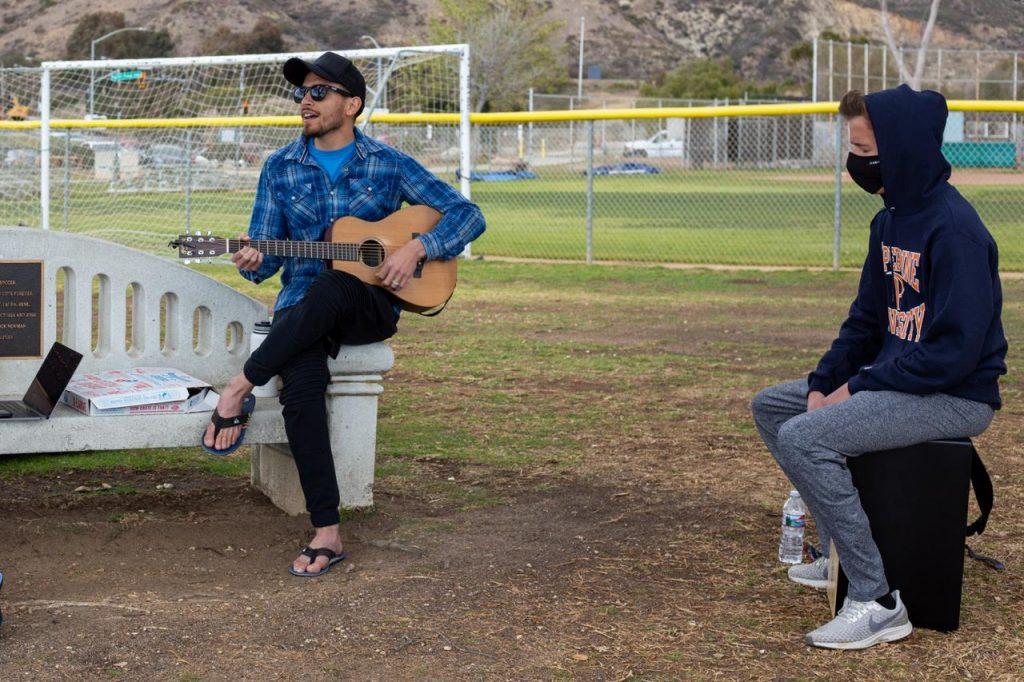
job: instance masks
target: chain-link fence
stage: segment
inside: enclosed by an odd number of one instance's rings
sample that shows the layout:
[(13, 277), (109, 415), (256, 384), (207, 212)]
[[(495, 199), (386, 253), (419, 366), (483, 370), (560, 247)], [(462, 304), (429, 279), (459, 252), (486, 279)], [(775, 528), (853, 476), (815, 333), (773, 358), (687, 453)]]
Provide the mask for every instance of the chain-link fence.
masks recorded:
[[(951, 99), (1019, 100), (1024, 89), (1024, 61), (1018, 51), (981, 49), (930, 48), (925, 53), (925, 67), (922, 74), (921, 88), (938, 90)], [(816, 101), (835, 101), (851, 88), (871, 92), (897, 86), (901, 81), (896, 58), (887, 46), (856, 42), (840, 42), (828, 40), (816, 40), (813, 45), (811, 65), (812, 73), (812, 98)], [(910, 72), (914, 73), (918, 57), (918, 46), (898, 47), (899, 55)]]
[[(284, 125), (210, 126), (159, 129), (156, 135), (151, 128), (107, 128), (99, 139), (93, 129), (55, 128), (51, 134), (50, 229), (73, 231), (119, 242), (153, 253), (165, 253), (169, 238), (187, 231), (210, 231), (220, 236), (233, 237), (247, 229), (260, 170), (270, 153), (294, 141), (300, 132), (293, 122)], [(444, 179), (458, 187), (459, 125), (408, 126), (376, 123), (374, 136), (420, 159)], [(32, 225), (30, 212), (39, 213), (38, 190), (24, 202), (28, 225)], [(89, 153), (83, 149), (82, 138), (104, 140)], [(4, 215), (0, 224), (8, 224), (11, 219)]]
[[(566, 122), (484, 126), (477, 129), (473, 198), (487, 214), (489, 229), (473, 248), (476, 255), (570, 259), (754, 265), (857, 266), (864, 260), (868, 223), (879, 207), (879, 199), (867, 195), (842, 176), (845, 163), (845, 129), (832, 114), (578, 121), (571, 127)], [(1013, 113), (953, 111), (943, 150), (954, 168), (952, 181), (975, 205), (1000, 244), (1004, 269), (1024, 269), (1024, 173), (1021, 169), (1023, 133)]]
[(618, 108), (668, 108), (702, 106), (714, 106), (736, 104), (750, 104), (777, 103), (785, 100), (777, 98), (753, 98), (747, 97), (706, 99), (657, 97), (653, 96), (617, 95), (607, 93), (582, 95), (537, 93), (530, 89), (526, 96), (527, 111), (547, 111)]
[[(826, 265), (830, 260), (832, 214), (829, 170), (833, 153), (832, 124), (829, 117), (804, 117), (604, 120), (480, 127), (475, 167), (480, 181), (473, 183), (473, 197), (487, 215), (489, 230), (473, 249), (475, 254), (601, 260), (629, 260), (690, 263), (786, 263)], [(790, 234), (820, 235), (817, 246), (810, 239), (794, 245)], [(511, 167), (523, 169), (516, 178), (501, 175)]]
[(38, 130), (32, 120), (38, 118), (38, 103), (40, 87), (40, 69), (19, 68), (0, 68), (0, 121), (5, 127), (0, 130), (0, 223), (7, 225), (38, 226), (40, 205), (39, 188), (40, 143)]
[[(489, 229), (473, 246), (474, 255), (578, 260), (796, 266), (857, 266), (863, 259), (868, 223), (880, 203), (843, 178), (844, 130), (832, 113), (834, 105), (777, 105), (762, 107), (758, 116), (741, 107), (481, 114), (472, 129), (471, 195), (485, 213)], [(55, 121), (50, 132), (50, 228), (94, 234), (159, 253), (170, 237), (189, 229), (234, 234), (247, 227), (259, 171), (267, 155), (299, 134), (293, 119), (236, 119), (180, 127), (181, 120), (148, 121), (149, 128), (133, 128), (135, 121), (107, 122), (99, 129)], [(1000, 245), (1004, 269), (1024, 271), (1024, 140), (1019, 107), (1014, 111), (969, 111), (953, 102), (943, 151), (954, 166), (952, 182), (973, 202)], [(458, 114), (379, 115), (372, 134), (413, 156), (448, 182), (459, 185), (463, 137)], [(0, 223), (39, 226), (38, 129), (5, 129), (0, 137), (4, 142)]]

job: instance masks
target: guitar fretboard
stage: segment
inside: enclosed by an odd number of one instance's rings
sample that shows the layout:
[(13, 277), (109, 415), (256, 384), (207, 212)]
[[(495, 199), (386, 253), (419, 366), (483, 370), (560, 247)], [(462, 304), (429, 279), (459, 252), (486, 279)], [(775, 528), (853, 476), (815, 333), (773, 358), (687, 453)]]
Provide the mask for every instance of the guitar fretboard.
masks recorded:
[(227, 253), (234, 253), (246, 247), (253, 247), (264, 255), (345, 261), (358, 261), (360, 245), (351, 243), (318, 242), (297, 240), (253, 240), (245, 241), (238, 239), (226, 239)]

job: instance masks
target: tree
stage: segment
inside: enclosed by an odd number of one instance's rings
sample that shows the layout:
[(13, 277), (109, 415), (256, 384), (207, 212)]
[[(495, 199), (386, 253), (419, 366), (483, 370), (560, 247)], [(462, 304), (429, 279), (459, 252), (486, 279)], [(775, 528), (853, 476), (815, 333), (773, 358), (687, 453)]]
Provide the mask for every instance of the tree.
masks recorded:
[[(94, 12), (84, 16), (79, 20), (68, 39), (66, 45), (65, 57), (70, 60), (79, 59), (89, 59), (91, 41), (109, 32), (126, 27), (124, 13), (116, 12)], [(112, 42), (117, 36), (110, 39)]]
[(792, 46), (789, 51), (788, 54), (790, 61), (795, 62), (808, 61), (813, 58), (813, 47), (810, 41), (801, 41)]
[(157, 31), (133, 31), (113, 36), (109, 41), (114, 43), (114, 49), (107, 49), (108, 40), (103, 42), (105, 56), (109, 58), (160, 58), (173, 56), (175, 49), (175, 43), (169, 32), (165, 28)]
[(34, 67), (39, 65), (39, 59), (31, 55), (22, 52), (16, 49), (10, 49), (0, 52), (0, 67)]
[(727, 58), (719, 60), (709, 59), (690, 60), (652, 84), (644, 84), (641, 88), (641, 94), (648, 97), (688, 98), (697, 99), (740, 98), (745, 94), (775, 94), (779, 88), (777, 84), (758, 85), (744, 80), (737, 75), (732, 61)]
[[(112, 59), (133, 58), (166, 57), (173, 55), (175, 47), (174, 40), (166, 29), (154, 31), (127, 31), (110, 37), (97, 46), (97, 57), (101, 56)], [(89, 59), (92, 41), (110, 32), (126, 27), (124, 15), (120, 12), (96, 12), (83, 16), (76, 25), (66, 43), (66, 59)]]
[(439, 43), (470, 43), (472, 81), (471, 86), (472, 109), (478, 112), (487, 109), (513, 108), (521, 103), (527, 88), (549, 89), (568, 81), (565, 61), (552, 44), (560, 23), (549, 18), (548, 4), (522, 0), (440, 0), (440, 18), (430, 21), (429, 41)]
[(897, 66), (901, 79), (914, 89), (919, 91), (927, 57), (927, 51), (935, 25), (941, 0), (932, 0), (927, 21), (921, 39), (913, 74), (912, 75), (894, 39), (889, 20), (887, 0), (881, 0), (880, 12), (882, 25), (887, 44)]
[(262, 15), (257, 21), (252, 30), (236, 32), (225, 26), (220, 26), (204, 40), (201, 53), (217, 55), (277, 53), (284, 51), (284, 43), (279, 25), (268, 17)]

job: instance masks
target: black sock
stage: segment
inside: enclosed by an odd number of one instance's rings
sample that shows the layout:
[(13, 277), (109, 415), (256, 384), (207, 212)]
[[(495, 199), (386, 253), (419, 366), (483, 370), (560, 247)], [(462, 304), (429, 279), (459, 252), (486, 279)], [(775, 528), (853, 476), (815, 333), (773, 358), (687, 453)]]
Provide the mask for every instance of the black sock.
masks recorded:
[(890, 593), (882, 597), (876, 599), (875, 601), (886, 609), (891, 610), (895, 608), (896, 602), (894, 596)]

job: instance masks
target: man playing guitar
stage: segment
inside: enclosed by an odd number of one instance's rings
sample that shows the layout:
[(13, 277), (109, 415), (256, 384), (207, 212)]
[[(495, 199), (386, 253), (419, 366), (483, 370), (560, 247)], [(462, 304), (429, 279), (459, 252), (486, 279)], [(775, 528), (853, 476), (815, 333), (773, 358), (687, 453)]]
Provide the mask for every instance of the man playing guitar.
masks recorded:
[(231, 256), (243, 276), (257, 284), (269, 278), (283, 266), (282, 289), (276, 301), (272, 329), (238, 374), (223, 388), (217, 410), (201, 441), (210, 453), (225, 455), (237, 448), (252, 405), (251, 390), (280, 374), (284, 382), (280, 398), (289, 442), (316, 535), (289, 569), (295, 575), (309, 577), (322, 574), (344, 557), (339, 529), (339, 494), (328, 433), (325, 393), (330, 378), (326, 356), (336, 357), (341, 344), (364, 344), (385, 340), (395, 333), (400, 308), (387, 291), (401, 291), (423, 260), (452, 259), (486, 229), (480, 209), (408, 156), (364, 135), (354, 124), (364, 107), (366, 88), (362, 73), (347, 59), (329, 51), (311, 62), (292, 57), (283, 66), (283, 75), (294, 87), (293, 98), (300, 106), (303, 129), (301, 137), (270, 155), (262, 169), (249, 230), (242, 240), (320, 240), (336, 218), (348, 215), (375, 222), (399, 209), (403, 202), (431, 207), (443, 215), (437, 225), (388, 255), (379, 270), (380, 286), (368, 285), (352, 274), (326, 268), (323, 259), (269, 257), (248, 246)]

